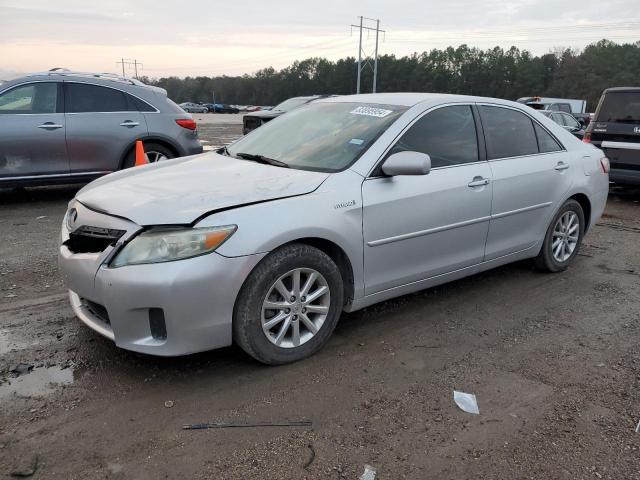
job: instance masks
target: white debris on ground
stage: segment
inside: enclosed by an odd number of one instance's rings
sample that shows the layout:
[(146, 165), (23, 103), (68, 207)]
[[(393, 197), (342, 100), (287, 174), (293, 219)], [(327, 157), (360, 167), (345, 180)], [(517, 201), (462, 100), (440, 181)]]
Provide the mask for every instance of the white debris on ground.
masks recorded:
[(365, 464), (364, 467), (364, 473), (361, 475), (359, 480), (375, 480), (376, 474), (376, 470), (374, 467)]
[(464, 411), (468, 413), (475, 414), (479, 414), (479, 409), (477, 404), (476, 395), (462, 392), (454, 391), (454, 400), (458, 407)]

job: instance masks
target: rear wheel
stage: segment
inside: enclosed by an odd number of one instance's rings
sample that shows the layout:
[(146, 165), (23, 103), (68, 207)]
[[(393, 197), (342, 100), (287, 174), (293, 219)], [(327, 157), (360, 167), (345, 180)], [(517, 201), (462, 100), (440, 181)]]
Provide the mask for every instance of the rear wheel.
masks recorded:
[(542, 248), (535, 260), (536, 267), (541, 270), (551, 272), (559, 272), (565, 270), (570, 265), (577, 254), (584, 234), (585, 222), (584, 213), (580, 204), (574, 200), (568, 200), (560, 209), (555, 216), (548, 228)]
[(327, 342), (337, 323), (343, 307), (343, 282), (339, 269), (330, 257), (320, 250), (305, 244), (291, 244), (275, 251), (265, 258), (248, 277), (238, 296), (234, 313), (233, 326), (234, 340), (246, 352), (260, 362), (272, 365), (294, 362), (312, 355)]
[[(150, 163), (154, 163), (160, 161), (170, 159), (175, 157), (175, 154), (168, 148), (161, 144), (152, 142), (146, 143), (143, 142), (145, 152)], [(135, 147), (127, 156), (124, 163), (123, 168), (129, 168), (135, 166)]]

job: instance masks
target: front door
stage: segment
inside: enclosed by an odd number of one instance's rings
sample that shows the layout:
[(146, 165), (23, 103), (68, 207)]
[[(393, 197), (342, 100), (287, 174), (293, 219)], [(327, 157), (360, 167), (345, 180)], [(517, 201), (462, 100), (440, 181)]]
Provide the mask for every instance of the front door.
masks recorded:
[(103, 172), (119, 170), (125, 152), (139, 139), (143, 139), (148, 133), (146, 121), (143, 114), (139, 112), (133, 100), (126, 93), (114, 88), (84, 83), (66, 82), (66, 100), (67, 144), (69, 155), (71, 172)]
[(61, 84), (54, 82), (34, 82), (17, 86), (0, 94), (0, 178), (63, 175), (69, 174), (69, 168), (65, 136), (65, 120), (64, 116)]
[(417, 151), (430, 155), (432, 164), (431, 172), (422, 176), (375, 176), (364, 181), (362, 192), (363, 199), (365, 291), (368, 295), (477, 264), (483, 261), (491, 207), (492, 188), (490, 167), (479, 152), (475, 119), (470, 105), (443, 106), (424, 115), (406, 130), (386, 156), (402, 151)]

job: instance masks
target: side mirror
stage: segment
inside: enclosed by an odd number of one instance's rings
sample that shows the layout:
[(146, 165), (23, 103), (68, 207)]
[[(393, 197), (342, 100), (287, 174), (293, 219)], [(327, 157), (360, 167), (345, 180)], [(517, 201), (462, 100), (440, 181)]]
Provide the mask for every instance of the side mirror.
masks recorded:
[(428, 154), (412, 151), (403, 151), (392, 155), (386, 159), (382, 166), (382, 170), (384, 174), (389, 176), (408, 175), (425, 175), (429, 173), (431, 168), (431, 160)]

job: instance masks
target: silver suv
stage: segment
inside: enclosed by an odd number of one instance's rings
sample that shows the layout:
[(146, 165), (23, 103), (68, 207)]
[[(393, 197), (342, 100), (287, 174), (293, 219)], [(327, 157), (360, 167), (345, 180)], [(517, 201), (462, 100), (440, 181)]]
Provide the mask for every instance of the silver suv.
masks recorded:
[(108, 173), (132, 166), (135, 160), (135, 140), (143, 140), (146, 152), (151, 162), (176, 157), (201, 153), (202, 147), (198, 139), (196, 125), (192, 118), (166, 96), (166, 90), (146, 85), (136, 80), (108, 74), (94, 74), (55, 70), (19, 78), (0, 85), (0, 186), (35, 185), (58, 183), (83, 183)]

